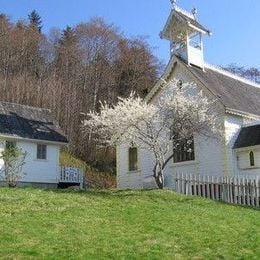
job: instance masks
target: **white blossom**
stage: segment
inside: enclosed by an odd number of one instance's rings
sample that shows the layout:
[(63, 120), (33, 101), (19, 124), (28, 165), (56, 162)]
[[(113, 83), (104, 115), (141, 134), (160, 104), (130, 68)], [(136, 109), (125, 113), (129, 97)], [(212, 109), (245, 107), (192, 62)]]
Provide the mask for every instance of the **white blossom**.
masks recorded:
[(139, 148), (151, 151), (155, 159), (155, 172), (153, 176), (163, 178), (162, 171), (168, 161), (173, 155), (174, 150), (178, 145), (180, 140), (186, 139), (189, 145), (192, 141), (191, 139), (195, 134), (209, 136), (216, 135), (219, 128), (217, 124), (217, 115), (214, 111), (215, 105), (214, 101), (210, 101), (202, 92), (197, 92), (195, 83), (184, 84), (180, 90), (172, 80), (165, 89), (169, 90), (161, 96), (155, 104), (149, 103), (139, 97), (135, 97), (134, 92), (127, 98), (119, 98), (117, 105), (110, 106), (106, 103), (101, 103), (100, 113), (92, 112), (88, 114), (89, 119), (84, 121), (83, 131), (87, 132), (91, 132), (96, 135), (99, 142), (105, 145), (115, 146), (124, 143), (137, 146)]

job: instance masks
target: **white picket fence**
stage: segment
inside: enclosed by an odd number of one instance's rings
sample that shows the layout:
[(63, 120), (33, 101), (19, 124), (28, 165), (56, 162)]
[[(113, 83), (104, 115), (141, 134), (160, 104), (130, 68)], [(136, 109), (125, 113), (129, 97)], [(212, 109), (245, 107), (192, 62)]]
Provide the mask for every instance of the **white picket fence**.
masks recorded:
[(229, 203), (235, 204), (246, 205), (255, 207), (259, 207), (260, 203), (260, 179), (256, 176), (248, 176), (244, 177), (238, 176), (231, 177), (219, 176), (207, 176), (188, 174), (178, 173), (174, 175), (175, 181), (175, 188), (176, 192), (182, 193), (186, 195), (192, 195), (205, 197), (210, 199), (223, 201)]

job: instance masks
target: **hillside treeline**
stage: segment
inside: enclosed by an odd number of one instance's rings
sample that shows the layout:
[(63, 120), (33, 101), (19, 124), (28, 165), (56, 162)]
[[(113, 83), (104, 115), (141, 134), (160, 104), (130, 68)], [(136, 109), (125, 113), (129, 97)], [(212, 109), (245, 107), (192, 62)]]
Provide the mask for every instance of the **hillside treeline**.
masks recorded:
[[(118, 28), (98, 18), (63, 29), (52, 29), (47, 35), (42, 32), (42, 21), (37, 12), (33, 11), (26, 20), (12, 22), (6, 14), (0, 14), (0, 100), (47, 108), (51, 109), (60, 125), (70, 140), (69, 150), (86, 161), (96, 165), (97, 150), (90, 136), (84, 136), (80, 130), (81, 122), (89, 111), (99, 109), (99, 101), (106, 101), (111, 104), (116, 102), (118, 96), (126, 97), (132, 90), (143, 97), (149, 91), (158, 77), (161, 67), (160, 63), (152, 53), (151, 47), (147, 43), (144, 38), (128, 38), (121, 33)], [(98, 150), (99, 160), (110, 157), (105, 152)]]
[(260, 69), (255, 67), (251, 67), (249, 68), (235, 64), (234, 63), (222, 68), (231, 72), (247, 79), (255, 82), (260, 84)]

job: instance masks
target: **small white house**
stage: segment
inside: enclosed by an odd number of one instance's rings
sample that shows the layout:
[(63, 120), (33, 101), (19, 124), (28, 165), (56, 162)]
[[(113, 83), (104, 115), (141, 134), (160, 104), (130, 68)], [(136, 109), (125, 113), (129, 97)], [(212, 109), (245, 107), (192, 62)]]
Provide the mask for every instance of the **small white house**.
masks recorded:
[[(181, 9), (174, 5), (169, 16), (165, 26), (160, 34), (161, 38), (169, 40), (171, 48), (171, 58), (161, 78), (152, 89), (146, 98), (147, 102), (156, 103), (161, 96), (168, 91), (170, 86), (166, 83), (174, 79), (175, 82), (184, 83), (195, 82), (198, 91), (200, 91), (210, 99), (217, 100), (217, 104), (216, 108), (219, 114), (219, 120), (222, 125), (224, 140), (217, 140), (213, 138), (207, 138), (199, 136), (195, 136), (192, 144), (192, 153), (188, 152), (180, 146), (178, 151), (165, 170), (165, 177), (166, 187), (170, 188), (174, 186), (174, 179), (173, 177), (175, 173), (186, 173), (198, 175), (228, 176), (241, 175), (260, 175), (260, 85), (252, 82), (204, 62), (203, 40), (202, 39), (203, 35), (211, 35), (211, 32), (198, 22), (195, 13), (189, 13)], [(117, 180), (119, 188), (139, 188), (154, 187), (155, 185), (152, 175), (153, 162), (153, 158), (149, 152), (135, 148), (130, 148), (123, 144), (117, 147)]]
[[(65, 175), (63, 173), (59, 163), (60, 148), (69, 142), (54, 119), (50, 110), (11, 103), (4, 102), (0, 102), (0, 152), (4, 150), (5, 146), (16, 146), (27, 153), (25, 160), (25, 164), (23, 168), (24, 176), (19, 183), (21, 185), (29, 185), (47, 187), (57, 187), (58, 184), (63, 181), (61, 177)], [(2, 171), (4, 167), (4, 162), (1, 158), (0, 163), (0, 167)]]

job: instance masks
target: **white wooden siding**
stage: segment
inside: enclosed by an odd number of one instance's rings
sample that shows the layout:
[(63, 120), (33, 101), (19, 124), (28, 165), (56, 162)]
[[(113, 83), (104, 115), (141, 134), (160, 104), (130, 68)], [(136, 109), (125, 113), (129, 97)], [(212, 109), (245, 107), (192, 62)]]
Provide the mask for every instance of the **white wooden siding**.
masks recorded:
[(138, 149), (138, 170), (136, 171), (129, 171), (129, 165), (128, 146), (124, 144), (123, 144), (117, 147), (117, 186), (118, 188), (127, 189), (142, 188), (143, 186), (143, 178), (142, 173), (140, 169), (140, 152)]
[(242, 127), (249, 124), (253, 122), (253, 120), (252, 120), (238, 116), (229, 114), (226, 114), (225, 119), (225, 151), (224, 166), (225, 164), (224, 171), (224, 175), (230, 176), (233, 175), (238, 175), (241, 173), (241, 169), (239, 169), (237, 154), (233, 147), (237, 138)]
[[(252, 176), (250, 175), (256, 176), (260, 176), (260, 147), (258, 146), (254, 147), (250, 147), (239, 149), (238, 149), (234, 152), (236, 153), (237, 167), (238, 175), (245, 176)], [(254, 153), (254, 160), (255, 164), (254, 166), (250, 166), (250, 159), (249, 155), (250, 151), (253, 151)]]
[[(24, 151), (28, 152), (27, 153), (23, 170), (26, 174), (21, 181), (24, 182), (48, 183), (57, 183), (57, 179), (59, 168), (59, 153), (60, 149), (59, 145), (55, 144), (47, 144), (47, 160), (41, 160), (37, 159), (37, 143), (32, 142), (28, 141), (16, 141), (16, 145)], [(0, 145), (0, 153), (4, 148), (4, 141)], [(3, 160), (0, 160), (0, 167), (3, 168)]]
[(52, 183), (57, 183), (57, 179), (59, 167), (59, 146), (55, 145), (47, 144), (47, 156), (46, 160), (41, 160), (37, 159), (37, 143), (25, 142), (20, 142), (16, 144), (21, 148), (28, 153), (26, 159), (26, 163), (24, 167), (24, 170), (26, 174), (22, 181), (29, 182)]
[(198, 140), (196, 144), (197, 144), (195, 151), (198, 155), (195, 157), (198, 163), (199, 168), (198, 166), (197, 174), (206, 175), (222, 175), (223, 171), (223, 157), (224, 143), (220, 140), (214, 137), (212, 137), (208, 138), (203, 136), (201, 136), (197, 137)]
[(152, 156), (151, 152), (143, 150), (139, 150), (140, 169), (142, 174), (143, 180), (142, 178), (143, 184), (143, 188), (153, 188), (157, 187), (153, 177), (153, 171), (154, 163), (155, 163), (153, 155)]

